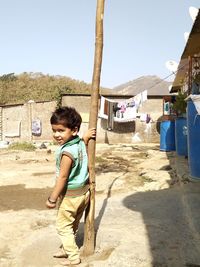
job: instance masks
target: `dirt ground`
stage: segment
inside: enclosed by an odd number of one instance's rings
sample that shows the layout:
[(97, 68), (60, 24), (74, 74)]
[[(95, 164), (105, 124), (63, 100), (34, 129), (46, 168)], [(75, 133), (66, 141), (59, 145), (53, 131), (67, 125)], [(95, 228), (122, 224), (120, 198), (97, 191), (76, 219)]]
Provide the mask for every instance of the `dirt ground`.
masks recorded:
[[(89, 267), (112, 266), (127, 267), (154, 267), (167, 266), (171, 267), (194, 266), (200, 266), (200, 239), (188, 218), (188, 214), (183, 204), (182, 188), (176, 174), (175, 163), (175, 153), (159, 151), (159, 144), (121, 144), (117, 145), (97, 144), (96, 173), (96, 208), (95, 217), (96, 243), (94, 255), (86, 258), (82, 256), (82, 262), (80, 266)], [(58, 249), (60, 242), (55, 229), (56, 210), (46, 210), (45, 202), (54, 183), (55, 164), (54, 159), (55, 146), (47, 149), (38, 149), (33, 152), (11, 151), (4, 149), (0, 150), (0, 240), (0, 267), (60, 267), (59, 260), (53, 259), (52, 254)], [(82, 247), (83, 241), (83, 219), (80, 225), (77, 243)]]

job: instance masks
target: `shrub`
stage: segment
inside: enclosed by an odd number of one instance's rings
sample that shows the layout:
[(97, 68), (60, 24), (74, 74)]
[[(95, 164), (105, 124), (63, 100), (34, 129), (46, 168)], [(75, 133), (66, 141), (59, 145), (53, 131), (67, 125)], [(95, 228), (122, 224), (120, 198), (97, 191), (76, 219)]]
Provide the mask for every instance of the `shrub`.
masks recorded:
[(18, 142), (14, 143), (13, 142), (10, 146), (9, 144), (9, 149), (14, 150), (20, 150), (29, 151), (33, 151), (37, 148), (31, 143), (25, 142)]

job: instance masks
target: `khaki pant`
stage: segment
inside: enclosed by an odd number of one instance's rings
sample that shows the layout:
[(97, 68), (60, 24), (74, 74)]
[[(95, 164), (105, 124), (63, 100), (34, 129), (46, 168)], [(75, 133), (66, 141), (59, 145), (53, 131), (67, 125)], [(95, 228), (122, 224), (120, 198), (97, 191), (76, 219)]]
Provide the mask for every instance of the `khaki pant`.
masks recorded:
[(80, 258), (79, 253), (79, 249), (76, 243), (75, 238), (76, 234), (78, 230), (79, 223), (84, 211), (87, 206), (89, 202), (90, 191), (89, 193), (89, 191), (85, 194), (80, 196), (74, 197), (64, 197), (60, 206), (58, 212), (56, 223), (56, 227), (59, 235), (62, 242), (63, 248), (66, 253), (67, 254), (70, 261), (72, 261)]

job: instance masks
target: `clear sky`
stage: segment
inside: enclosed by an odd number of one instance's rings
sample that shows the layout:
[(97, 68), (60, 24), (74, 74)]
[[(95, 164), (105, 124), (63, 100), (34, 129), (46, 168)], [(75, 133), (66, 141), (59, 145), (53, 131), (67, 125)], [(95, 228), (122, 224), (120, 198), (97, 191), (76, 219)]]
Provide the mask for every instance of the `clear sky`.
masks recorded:
[[(17, 74), (24, 72), (39, 72), (52, 75), (62, 75), (90, 83), (92, 79), (94, 58), (95, 36), (96, 0), (0, 0), (0, 27), (1, 39), (0, 48), (0, 75), (13, 72)], [(165, 65), (166, 60), (174, 60), (178, 62), (185, 46), (184, 32), (190, 32), (193, 23), (188, 11), (190, 6), (200, 8), (200, 0), (105, 0), (104, 31), (104, 38), (103, 59), (101, 77), (101, 86), (110, 88), (132, 80), (144, 75), (156, 75), (163, 79), (170, 74)]]

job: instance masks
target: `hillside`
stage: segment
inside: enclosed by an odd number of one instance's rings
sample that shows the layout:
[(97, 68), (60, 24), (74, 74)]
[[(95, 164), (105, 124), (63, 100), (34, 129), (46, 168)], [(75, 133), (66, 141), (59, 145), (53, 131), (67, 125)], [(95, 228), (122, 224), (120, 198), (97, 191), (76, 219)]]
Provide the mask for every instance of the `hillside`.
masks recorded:
[(59, 101), (61, 94), (68, 93), (90, 93), (91, 85), (86, 83), (82, 81), (75, 80), (68, 77), (62, 76), (55, 76), (45, 75), (41, 73), (26, 73), (26, 72), (19, 75), (15, 75), (14, 73), (6, 74), (0, 77), (0, 105), (11, 104), (21, 104), (26, 102), (30, 100), (39, 101), (48, 101), (55, 100)]
[(114, 91), (123, 95), (136, 95), (141, 92), (147, 89), (148, 95), (168, 95), (169, 93), (169, 85), (171, 85), (171, 82), (165, 81), (156, 76), (141, 76), (141, 77), (118, 86), (113, 88)]
[[(64, 76), (55, 76), (45, 75), (41, 73), (27, 73), (25, 72), (19, 75), (15, 75), (14, 73), (6, 74), (0, 77), (0, 105), (15, 104), (22, 104), (28, 102), (29, 100), (33, 100), (37, 102), (42, 101), (53, 101), (51, 100), (61, 101), (61, 94), (73, 94), (77, 93), (82, 94), (90, 94), (91, 90), (91, 84), (88, 84), (82, 81), (77, 80)], [(143, 76), (136, 79), (123, 84), (111, 89), (101, 87), (100, 91), (102, 95), (135, 95), (144, 90), (148, 89), (148, 95), (168, 95), (169, 93), (168, 87), (172, 83), (162, 80), (156, 76)]]

